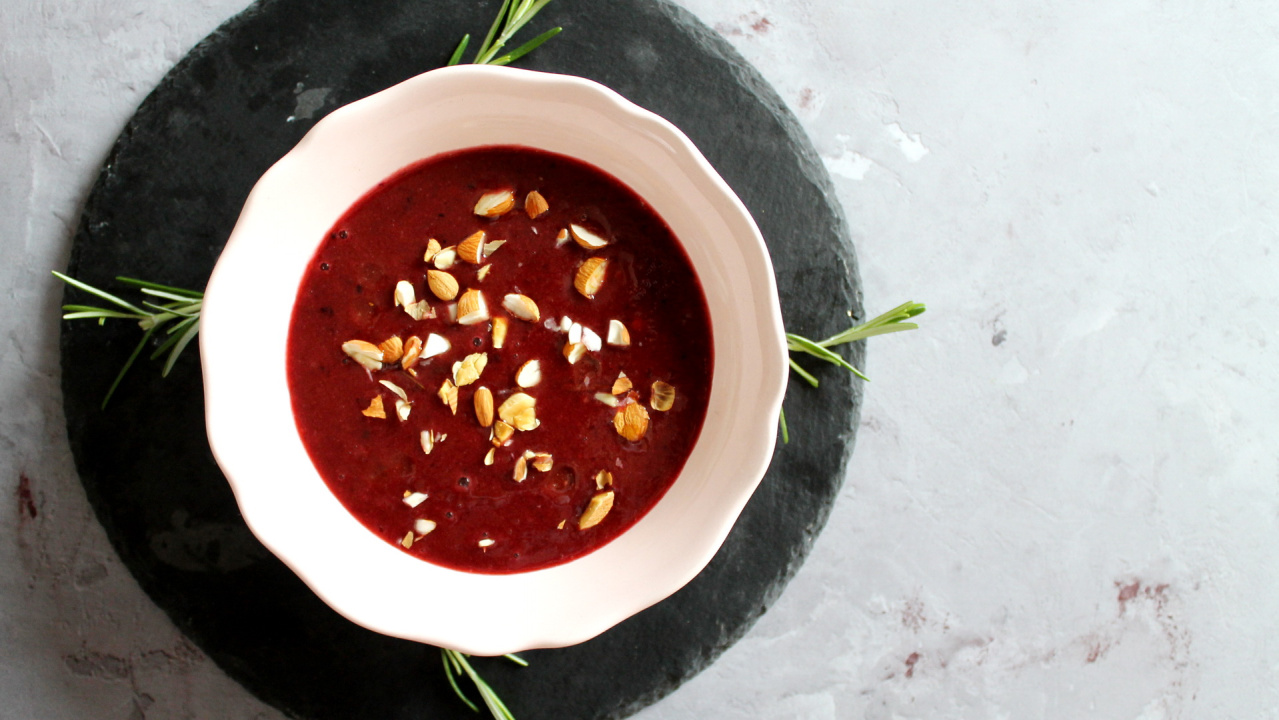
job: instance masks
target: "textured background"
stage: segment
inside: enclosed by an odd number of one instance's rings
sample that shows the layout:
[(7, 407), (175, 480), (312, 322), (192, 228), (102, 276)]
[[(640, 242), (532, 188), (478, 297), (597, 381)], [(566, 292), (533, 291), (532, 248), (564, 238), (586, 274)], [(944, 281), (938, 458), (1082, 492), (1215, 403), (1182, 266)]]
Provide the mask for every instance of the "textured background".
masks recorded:
[[(862, 428), (848, 482), (807, 564), (760, 623), (710, 669), (638, 717), (644, 718), (1279, 718), (1279, 582), (1274, 555), (1279, 543), (1279, 385), (1266, 352), (1279, 323), (1276, 193), (1279, 181), (1279, 7), (1268, 3), (1114, 2), (983, 2), (910, 6), (892, 2), (687, 0), (681, 3), (726, 38), (763, 73), (805, 124), (834, 179), (854, 232), (870, 313), (910, 298), (929, 302), (922, 332), (871, 341)], [(243, 0), (7, 1), (0, 17), (0, 283), (4, 298), (0, 337), (0, 716), (7, 718), (276, 718), (184, 640), (125, 573), (91, 514), (67, 453), (58, 377), (57, 313), (61, 292), (46, 271), (64, 266), (82, 202), (113, 140), (146, 93), (194, 43), (243, 6)]]

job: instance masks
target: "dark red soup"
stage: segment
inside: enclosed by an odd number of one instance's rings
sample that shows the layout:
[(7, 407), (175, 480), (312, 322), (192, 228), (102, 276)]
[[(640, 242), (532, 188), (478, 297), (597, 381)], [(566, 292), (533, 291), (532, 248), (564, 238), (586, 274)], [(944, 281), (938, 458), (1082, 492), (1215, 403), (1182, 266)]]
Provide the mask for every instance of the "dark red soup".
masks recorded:
[(420, 162), (390, 177), (349, 209), (324, 240), (303, 277), (289, 332), (288, 378), (299, 434), (320, 475), (348, 510), (375, 534), (423, 560), (480, 573), (512, 573), (556, 565), (593, 551), (623, 533), (656, 504), (682, 469), (704, 423), (712, 373), (711, 327), (703, 293), (685, 252), (666, 224), (642, 199), (604, 171), (566, 157), (513, 146), (455, 152)]

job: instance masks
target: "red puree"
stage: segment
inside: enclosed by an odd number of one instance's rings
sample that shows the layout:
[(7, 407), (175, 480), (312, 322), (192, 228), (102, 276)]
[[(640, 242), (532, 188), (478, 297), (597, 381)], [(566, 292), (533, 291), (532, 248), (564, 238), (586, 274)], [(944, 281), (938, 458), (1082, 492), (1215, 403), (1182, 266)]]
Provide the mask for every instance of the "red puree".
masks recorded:
[[(447, 567), (482, 573), (510, 573), (552, 566), (585, 555), (617, 537), (649, 511), (675, 481), (699, 435), (705, 416), (712, 372), (711, 327), (703, 293), (686, 254), (664, 221), (636, 194), (598, 168), (558, 155), (518, 147), (496, 147), (450, 153), (420, 162), (388, 178), (347, 211), (320, 246), (301, 283), (289, 334), (288, 379), (300, 436), (320, 475), (347, 509), (375, 534), (416, 556)], [(448, 304), (427, 289), (427, 239), (453, 247), (478, 230), (506, 243), (479, 265), (460, 259), (448, 270), (461, 288), (482, 291), (491, 318), (507, 318), (505, 346), (494, 348), (493, 320), (465, 326), (449, 320)], [(492, 391), (495, 409), (517, 391), (536, 398), (537, 428), (516, 432), (485, 466), (493, 431), (478, 421), (473, 396), (482, 385)], [(377, 345), (391, 337), (426, 339), (431, 332), (445, 337), (452, 349), (405, 369), (396, 361), (370, 372), (344, 352), (343, 343), (359, 339)], [(604, 345), (570, 365), (563, 352), (568, 336), (558, 325), (565, 316), (607, 339), (610, 319), (622, 322), (629, 332), (630, 346)], [(454, 378), (453, 364), (473, 353), (487, 353), (487, 364), (476, 382), (459, 387), (456, 414), (438, 397), (442, 383)], [(639, 403), (650, 418), (646, 434), (635, 443), (622, 436), (613, 421), (628, 403)], [(604, 282), (592, 300), (573, 285), (580, 264), (592, 257), (608, 259)], [(416, 320), (395, 304), (394, 290), (402, 279), (412, 283), (417, 300), (427, 300), (437, 317)], [(515, 207), (494, 219), (473, 212), (483, 194), (504, 189), (514, 191)], [(606, 247), (589, 252), (571, 239), (557, 248), (556, 236), (572, 222), (610, 241)], [(541, 310), (538, 322), (519, 320), (502, 306), (508, 292), (527, 295)], [(599, 523), (581, 530), (580, 520), (595, 496), (613, 492), (613, 506)], [(542, 472), (529, 461), (526, 480), (514, 481), (516, 462), (527, 451), (552, 454), (552, 468)], [(523, 390), (515, 382), (516, 370), (528, 359), (540, 360), (542, 382)], [(615, 409), (595, 395), (611, 395), (614, 382), (623, 370), (635, 388)], [(675, 387), (674, 406), (660, 412), (652, 406), (655, 380)], [(533, 220), (523, 208), (527, 193), (537, 190), (550, 209)], [(379, 380), (401, 387), (412, 405), (406, 420), (397, 419), (396, 394)], [(427, 455), (420, 444), (423, 430), (446, 435)], [(380, 395), (386, 418), (368, 417), (362, 412)], [(612, 473), (612, 486), (599, 489), (595, 478), (601, 469)], [(414, 508), (405, 501), (411, 492), (428, 496)]]

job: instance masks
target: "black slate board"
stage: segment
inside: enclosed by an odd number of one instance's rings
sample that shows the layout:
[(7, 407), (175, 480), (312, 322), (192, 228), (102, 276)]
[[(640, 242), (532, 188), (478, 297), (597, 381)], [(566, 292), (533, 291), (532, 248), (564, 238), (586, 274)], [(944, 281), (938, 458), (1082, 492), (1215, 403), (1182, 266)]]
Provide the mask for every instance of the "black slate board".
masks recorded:
[[(332, 612), (251, 536), (206, 445), (198, 358), (189, 351), (166, 380), (145, 362), (128, 375), (106, 412), (97, 406), (138, 335), (132, 324), (65, 323), (62, 336), (63, 388), (70, 441), (87, 495), (116, 550), (147, 593), (227, 673), (267, 702), (299, 718), (379, 719), (474, 716), (452, 696), (443, 679), (437, 649), (367, 632)], [(117, 273), (201, 289), (254, 181), (327, 112), (443, 63), (463, 32), (482, 35), (498, 4), (487, 0), (262, 0), (214, 32), (172, 70), (125, 128), (88, 199), (69, 267), (70, 274), (105, 288)], [(846, 225), (818, 156), (780, 99), (724, 41), (685, 12), (661, 0), (558, 0), (529, 29), (563, 25), (564, 33), (520, 63), (524, 67), (591, 77), (669, 119), (687, 133), (753, 212), (773, 253), (788, 329), (817, 337), (847, 327), (846, 310), (861, 318), (858, 276)], [(712, 564), (683, 591), (594, 640), (572, 648), (527, 653), (531, 666), (522, 670), (501, 660), (477, 659), (479, 667), (520, 718), (619, 718), (657, 700), (702, 669), (746, 632), (792, 577), (828, 516), (852, 448), (862, 389), (848, 374), (824, 365), (822, 393), (793, 382), (786, 404), (794, 443), (778, 449), (763, 483)], [(857, 344), (850, 357), (860, 365), (864, 348)]]

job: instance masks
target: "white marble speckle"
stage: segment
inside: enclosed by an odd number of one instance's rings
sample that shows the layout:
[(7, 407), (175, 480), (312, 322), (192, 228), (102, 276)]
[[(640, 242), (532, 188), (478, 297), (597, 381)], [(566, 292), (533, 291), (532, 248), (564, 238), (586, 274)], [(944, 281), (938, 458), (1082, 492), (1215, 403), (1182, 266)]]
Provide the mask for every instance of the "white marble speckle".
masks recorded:
[[(858, 247), (868, 308), (878, 312), (909, 298), (929, 302), (920, 332), (871, 340), (866, 406), (848, 482), (806, 566), (748, 635), (704, 673), (638, 716), (643, 720), (794, 718), (1120, 719), (1279, 718), (1279, 578), (1272, 559), (1279, 544), (1279, 385), (1269, 347), (1279, 326), (1279, 153), (1274, 120), (1279, 114), (1279, 6), (1261, 3), (1206, 6), (1189, 0), (1088, 2), (993, 0), (946, 5), (827, 0), (682, 0), (756, 66), (800, 119), (829, 170)], [(67, 449), (58, 387), (57, 290), (47, 270), (64, 266), (80, 204), (120, 126), (168, 68), (246, 0), (14, 1), (0, 15), (0, 245), (3, 249), (0, 382), (0, 562), (0, 718), (280, 718), (217, 671), (144, 597), (108, 546), (80, 490)], [(299, 93), (298, 114), (327, 98)], [(660, 62), (638, 47), (626, 50), (638, 62)]]

